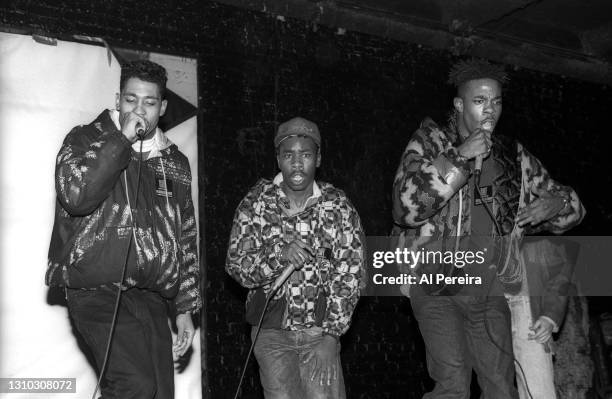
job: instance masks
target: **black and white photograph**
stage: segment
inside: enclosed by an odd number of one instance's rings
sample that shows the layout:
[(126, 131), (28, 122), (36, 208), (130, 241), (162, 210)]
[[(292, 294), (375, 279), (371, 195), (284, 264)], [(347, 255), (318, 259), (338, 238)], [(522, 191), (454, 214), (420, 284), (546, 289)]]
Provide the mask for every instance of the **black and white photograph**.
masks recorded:
[(9, 0), (0, 4), (0, 398), (107, 399), (612, 399), (612, 218), (610, 150), (612, 145), (612, 2), (604, 0), (413, 0), (212, 0), (158, 1)]

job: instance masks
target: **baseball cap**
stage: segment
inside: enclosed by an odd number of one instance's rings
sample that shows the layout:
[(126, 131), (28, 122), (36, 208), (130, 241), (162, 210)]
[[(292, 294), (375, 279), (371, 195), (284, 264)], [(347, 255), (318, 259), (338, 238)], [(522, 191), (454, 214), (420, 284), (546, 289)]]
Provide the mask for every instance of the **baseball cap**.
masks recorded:
[(300, 117), (295, 117), (279, 125), (274, 141), (275, 147), (278, 147), (283, 140), (293, 136), (303, 136), (310, 137), (319, 148), (321, 144), (321, 139), (319, 130), (316, 124), (310, 121)]

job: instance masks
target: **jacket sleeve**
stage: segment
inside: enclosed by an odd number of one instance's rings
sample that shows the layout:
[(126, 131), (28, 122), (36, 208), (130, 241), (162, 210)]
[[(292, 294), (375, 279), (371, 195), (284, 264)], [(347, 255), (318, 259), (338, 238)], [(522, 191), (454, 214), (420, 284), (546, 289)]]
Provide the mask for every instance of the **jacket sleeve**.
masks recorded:
[(73, 216), (84, 216), (94, 211), (103, 201), (108, 196), (122, 171), (129, 164), (131, 151), (131, 143), (119, 131), (105, 131), (93, 138), (87, 127), (76, 127), (67, 135), (57, 156), (55, 174), (55, 179), (57, 198), (64, 209)]
[(329, 280), (329, 294), (327, 298), (326, 314), (322, 326), (324, 332), (338, 337), (344, 334), (349, 328), (352, 315), (360, 295), (360, 281), (363, 275), (364, 263), (364, 246), (362, 242), (364, 235), (360, 219), (353, 205), (346, 198), (346, 208), (342, 210), (342, 223), (332, 251), (331, 269)]
[[(419, 226), (445, 206), (455, 193), (466, 183), (471, 171), (467, 161), (457, 159), (457, 153), (455, 148), (443, 149), (441, 140), (443, 133), (431, 122), (426, 121), (413, 135), (404, 152), (394, 179), (392, 199), (393, 199), (393, 214), (394, 220), (397, 224), (412, 227)], [(434, 136), (438, 136), (439, 140), (434, 140)]]
[[(526, 243), (524, 247), (530, 270), (527, 271), (529, 278), (530, 288), (530, 295), (539, 297), (540, 303), (540, 314), (534, 314), (534, 320), (541, 316), (549, 318), (555, 326), (554, 332), (557, 332), (565, 316), (569, 292), (572, 286), (573, 273), (578, 253), (579, 245), (568, 240), (556, 239), (540, 239), (533, 243)], [(534, 281), (534, 278), (541, 281)]]
[(243, 286), (250, 289), (261, 287), (272, 283), (282, 271), (283, 267), (277, 259), (277, 254), (281, 250), (282, 242), (280, 236), (277, 241), (263, 242), (260, 219), (258, 211), (263, 206), (257, 202), (257, 194), (252, 191), (241, 202), (236, 210), (231, 231), (225, 267), (227, 273)]
[(524, 191), (526, 205), (538, 198), (532, 194), (537, 189), (544, 189), (553, 195), (566, 199), (570, 205), (560, 211), (558, 215), (547, 221), (531, 228), (527, 229), (527, 234), (533, 234), (542, 231), (548, 231), (556, 234), (560, 234), (578, 225), (583, 219), (585, 214), (585, 210), (576, 192), (570, 187), (561, 185), (550, 177), (549, 173), (538, 159), (521, 146), (522, 162), (523, 175), (526, 176), (526, 187)]
[(184, 313), (189, 311), (193, 313), (199, 310), (202, 305), (200, 286), (200, 268), (199, 259), (197, 251), (197, 229), (191, 192), (191, 186), (189, 186), (188, 194), (181, 213), (181, 222), (179, 242), (179, 291), (175, 299), (175, 303), (177, 314)]
[(554, 332), (558, 332), (567, 311), (568, 300), (575, 287), (573, 282), (574, 276), (574, 271), (578, 256), (579, 246), (576, 242), (564, 241), (555, 246), (555, 253), (559, 262), (547, 267), (549, 278), (545, 288), (545, 295), (543, 299), (542, 314), (549, 317), (556, 323)]

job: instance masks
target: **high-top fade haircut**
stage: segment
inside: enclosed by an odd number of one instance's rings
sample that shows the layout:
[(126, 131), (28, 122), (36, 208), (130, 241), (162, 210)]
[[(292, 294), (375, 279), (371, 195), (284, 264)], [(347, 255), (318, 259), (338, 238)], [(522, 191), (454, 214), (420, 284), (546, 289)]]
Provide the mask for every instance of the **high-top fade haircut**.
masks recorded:
[(143, 81), (149, 82), (157, 84), (160, 91), (161, 99), (165, 99), (167, 78), (167, 73), (165, 68), (158, 64), (148, 60), (137, 60), (124, 64), (121, 69), (120, 86), (120, 90), (123, 90), (127, 81), (131, 78), (137, 78)]
[(460, 61), (453, 65), (449, 73), (448, 83), (456, 87), (458, 94), (466, 82), (478, 79), (487, 79), (485, 78), (496, 80), (502, 86), (509, 80), (503, 66), (499, 65), (495, 65), (480, 59), (469, 59)]

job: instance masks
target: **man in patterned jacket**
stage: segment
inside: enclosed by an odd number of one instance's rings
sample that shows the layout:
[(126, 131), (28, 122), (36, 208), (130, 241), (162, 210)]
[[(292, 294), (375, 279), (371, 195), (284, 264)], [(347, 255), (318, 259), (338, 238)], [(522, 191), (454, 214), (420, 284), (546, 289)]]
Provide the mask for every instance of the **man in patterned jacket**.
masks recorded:
[[(421, 274), (459, 274), (474, 273), (483, 279), (481, 285), (466, 285), (454, 290), (447, 285), (424, 284), (403, 287), (403, 292), (411, 297), (411, 304), (426, 346), (428, 370), (436, 385), (426, 398), (468, 398), (472, 369), (476, 371), (484, 397), (493, 399), (516, 398), (509, 310), (499, 278), (507, 288), (519, 284), (522, 273), (517, 260), (519, 243), (523, 234), (544, 230), (560, 233), (581, 222), (584, 212), (576, 193), (552, 180), (540, 162), (518, 143), (493, 132), (502, 110), (502, 85), (506, 79), (503, 69), (483, 61), (473, 60), (458, 63), (451, 71), (450, 81), (458, 90), (453, 102), (454, 112), (447, 127), (439, 127), (430, 119), (424, 120), (407, 145), (394, 180), (393, 197), (394, 234), (400, 246), (416, 250), (429, 245), (457, 250), (482, 250), (474, 245), (492, 243), (494, 237), (504, 237), (501, 245), (492, 246), (482, 265), (460, 270), (451, 264), (449, 271), (440, 264), (423, 264), (406, 271)], [(474, 163), (477, 158), (484, 160), (479, 177), (480, 196), (475, 193)], [(541, 336), (553, 325), (542, 319), (535, 334)], [(458, 247), (466, 240), (458, 241), (453, 236), (469, 237), (470, 246)]]
[[(315, 181), (315, 172), (321, 161), (321, 139), (317, 125), (298, 116), (280, 125), (274, 140), (280, 172), (272, 181), (261, 179), (249, 192), (239, 205), (235, 214), (226, 263), (226, 271), (243, 286), (250, 289), (247, 300), (247, 321), (253, 326), (252, 337), (255, 342), (255, 355), (260, 367), (260, 377), (266, 398), (345, 398), (345, 392), (339, 354), (340, 349), (339, 338), (349, 329), (352, 313), (358, 300), (363, 259), (362, 227), (358, 214), (344, 193), (330, 184)], [(262, 329), (257, 337), (256, 325), (263, 311), (266, 297), (271, 294), (271, 286), (283, 271), (290, 266), (295, 270), (272, 298), (263, 319)]]
[[(196, 247), (197, 232), (191, 195), (191, 175), (187, 158), (165, 136), (157, 125), (168, 104), (164, 98), (167, 77), (164, 67), (149, 61), (135, 61), (124, 66), (121, 71), (120, 90), (116, 99), (116, 110), (103, 111), (91, 124), (75, 127), (66, 137), (57, 157), (55, 176), (57, 199), (54, 224), (49, 251), (49, 266), (46, 277), (47, 285), (66, 287), (69, 312), (76, 327), (93, 353), (99, 372), (105, 372), (102, 382), (103, 398), (174, 398), (173, 350), (177, 356), (183, 355), (191, 344), (194, 334), (191, 315), (201, 308), (199, 265)], [(103, 365), (118, 291), (121, 292), (118, 316), (106, 369)], [(169, 326), (167, 301), (175, 311), (178, 337), (173, 347)]]

